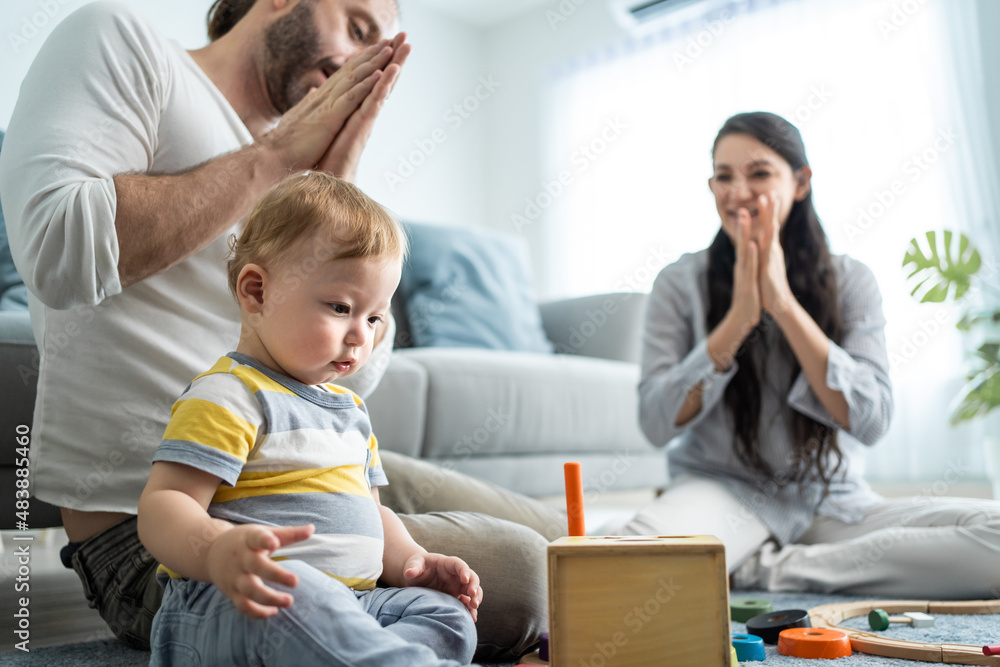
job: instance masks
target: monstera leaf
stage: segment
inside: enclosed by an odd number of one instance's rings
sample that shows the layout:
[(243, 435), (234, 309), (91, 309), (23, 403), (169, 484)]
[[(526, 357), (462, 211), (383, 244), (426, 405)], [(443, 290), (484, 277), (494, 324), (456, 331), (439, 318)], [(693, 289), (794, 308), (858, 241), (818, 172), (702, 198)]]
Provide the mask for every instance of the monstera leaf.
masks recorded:
[(982, 265), (979, 253), (966, 236), (945, 230), (940, 239), (935, 231), (925, 232), (929, 254), (925, 253), (918, 243), (917, 238), (911, 239), (909, 249), (904, 258), (903, 267), (913, 267), (908, 277), (915, 284), (911, 292), (912, 296), (917, 297), (920, 292), (920, 303), (930, 302), (939, 303), (945, 301), (950, 295), (956, 300), (961, 298), (969, 289), (972, 277)]
[(1000, 309), (978, 309), (966, 312), (956, 326), (960, 331), (971, 331), (975, 326), (986, 323), (996, 326), (1000, 326)]
[(994, 408), (1000, 406), (1000, 342), (986, 342), (976, 352), (977, 367), (970, 373), (968, 382), (956, 399), (951, 418), (952, 425), (984, 415)]

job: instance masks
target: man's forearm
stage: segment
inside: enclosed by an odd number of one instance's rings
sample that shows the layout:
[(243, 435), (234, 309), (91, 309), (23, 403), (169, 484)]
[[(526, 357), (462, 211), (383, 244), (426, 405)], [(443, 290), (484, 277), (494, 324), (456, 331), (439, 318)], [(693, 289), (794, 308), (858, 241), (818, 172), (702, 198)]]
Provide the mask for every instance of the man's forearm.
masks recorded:
[(121, 174), (114, 178), (117, 202), (115, 224), (119, 250), (118, 270), (123, 288), (162, 272), (204, 248), (245, 215), (264, 192), (289, 172), (265, 146), (254, 144), (236, 152), (216, 158), (196, 168), (177, 174)]

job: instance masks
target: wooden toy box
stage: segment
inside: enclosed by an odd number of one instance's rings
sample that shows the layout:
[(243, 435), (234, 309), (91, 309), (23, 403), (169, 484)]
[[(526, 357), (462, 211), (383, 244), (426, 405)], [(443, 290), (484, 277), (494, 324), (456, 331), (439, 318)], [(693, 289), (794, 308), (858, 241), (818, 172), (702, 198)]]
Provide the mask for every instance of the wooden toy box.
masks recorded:
[(563, 537), (548, 545), (548, 578), (550, 633), (549, 664), (558, 667), (662, 666), (681, 667), (725, 667), (730, 665), (730, 628), (727, 573), (723, 544), (712, 536), (658, 537)]

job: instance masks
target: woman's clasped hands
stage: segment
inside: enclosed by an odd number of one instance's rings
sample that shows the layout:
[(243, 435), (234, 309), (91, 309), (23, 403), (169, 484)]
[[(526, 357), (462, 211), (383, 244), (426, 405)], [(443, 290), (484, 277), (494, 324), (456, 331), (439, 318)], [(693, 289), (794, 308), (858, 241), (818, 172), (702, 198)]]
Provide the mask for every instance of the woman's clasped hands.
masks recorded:
[(753, 328), (759, 322), (762, 310), (774, 315), (779, 314), (793, 297), (787, 278), (784, 254), (780, 241), (779, 201), (776, 191), (756, 197), (757, 215), (754, 219), (747, 208), (739, 208), (735, 244), (736, 255), (731, 313), (748, 327)]

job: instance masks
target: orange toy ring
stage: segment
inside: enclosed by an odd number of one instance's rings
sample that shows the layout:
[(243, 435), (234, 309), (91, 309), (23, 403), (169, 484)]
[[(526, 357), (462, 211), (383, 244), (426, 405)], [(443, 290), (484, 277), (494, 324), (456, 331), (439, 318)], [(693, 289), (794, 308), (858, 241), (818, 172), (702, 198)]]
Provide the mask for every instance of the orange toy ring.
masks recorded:
[(815, 658), (832, 659), (853, 655), (848, 634), (842, 631), (825, 628), (790, 628), (780, 632), (777, 647), (780, 654), (795, 657), (817, 659)]

